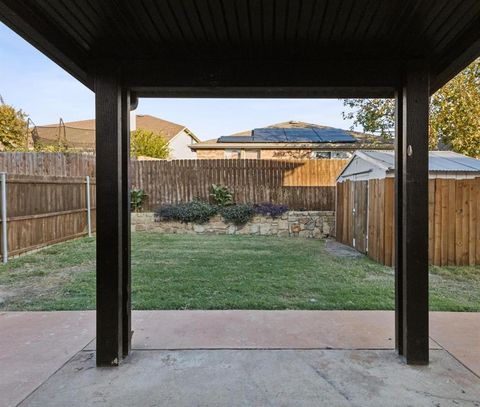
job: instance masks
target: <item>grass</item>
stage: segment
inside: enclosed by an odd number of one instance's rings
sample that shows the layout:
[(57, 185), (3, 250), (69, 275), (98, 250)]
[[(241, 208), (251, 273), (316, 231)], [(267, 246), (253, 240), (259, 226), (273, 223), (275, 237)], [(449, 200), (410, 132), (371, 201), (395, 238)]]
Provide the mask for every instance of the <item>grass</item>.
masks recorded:
[[(132, 250), (132, 305), (137, 309), (394, 309), (393, 270), (378, 264), (365, 257), (353, 258), (338, 257), (326, 251), (324, 241), (272, 237), (228, 236), (166, 235), (138, 232), (133, 235)], [(41, 251), (12, 260), (8, 265), (0, 267), (0, 310), (74, 310), (95, 308), (95, 239), (84, 238), (48, 247)], [(480, 267), (432, 267), (430, 271), (430, 304), (432, 310), (455, 311), (480, 311)]]

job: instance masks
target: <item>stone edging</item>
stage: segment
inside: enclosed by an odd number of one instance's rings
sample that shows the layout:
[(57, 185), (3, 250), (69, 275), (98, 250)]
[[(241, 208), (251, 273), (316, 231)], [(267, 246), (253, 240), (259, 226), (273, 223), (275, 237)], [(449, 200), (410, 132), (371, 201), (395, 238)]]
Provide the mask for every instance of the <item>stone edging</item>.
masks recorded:
[(270, 217), (257, 215), (251, 221), (244, 225), (240, 226), (225, 223), (222, 218), (218, 215), (212, 218), (208, 223), (202, 224), (185, 223), (174, 221), (155, 221), (153, 213), (132, 213), (132, 231), (155, 231), (160, 233), (187, 234), (209, 234), (220, 235), (224, 234), (235, 235), (261, 235), (268, 236), (291, 237), (321, 238), (335, 236), (335, 211), (289, 211), (280, 217), (275, 219)]

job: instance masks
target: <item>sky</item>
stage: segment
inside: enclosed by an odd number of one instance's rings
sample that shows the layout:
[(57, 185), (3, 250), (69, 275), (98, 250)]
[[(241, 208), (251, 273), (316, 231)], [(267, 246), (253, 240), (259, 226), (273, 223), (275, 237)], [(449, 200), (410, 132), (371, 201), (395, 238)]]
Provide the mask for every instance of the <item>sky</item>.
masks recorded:
[[(302, 121), (347, 129), (351, 127), (351, 122), (342, 119), (343, 104), (341, 100), (332, 99), (162, 99), (140, 99), (137, 114), (149, 114), (184, 125), (196, 134), (202, 140), (214, 138), (245, 130), (291, 120)], [(61, 117), (65, 122), (94, 118), (94, 94), (88, 89), (0, 22), (0, 94), (5, 102), (25, 111), (36, 125), (57, 123)]]

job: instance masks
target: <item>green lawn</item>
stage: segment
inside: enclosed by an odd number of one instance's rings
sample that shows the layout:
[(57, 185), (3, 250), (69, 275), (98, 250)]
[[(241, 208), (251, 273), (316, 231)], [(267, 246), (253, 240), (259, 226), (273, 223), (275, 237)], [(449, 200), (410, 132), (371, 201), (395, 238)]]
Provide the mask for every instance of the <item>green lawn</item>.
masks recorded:
[[(381, 266), (365, 257), (355, 258), (336, 257), (325, 250), (325, 241), (269, 237), (231, 236), (166, 235), (138, 232), (133, 235), (132, 260), (133, 308), (138, 309), (393, 309), (394, 302), (393, 283), (393, 269)], [(0, 267), (0, 310), (62, 310), (93, 309), (95, 305), (95, 240), (85, 238), (53, 246), (11, 261), (7, 266)], [(467, 267), (447, 268), (432, 267), (430, 276), (431, 310), (480, 311), (480, 268)]]

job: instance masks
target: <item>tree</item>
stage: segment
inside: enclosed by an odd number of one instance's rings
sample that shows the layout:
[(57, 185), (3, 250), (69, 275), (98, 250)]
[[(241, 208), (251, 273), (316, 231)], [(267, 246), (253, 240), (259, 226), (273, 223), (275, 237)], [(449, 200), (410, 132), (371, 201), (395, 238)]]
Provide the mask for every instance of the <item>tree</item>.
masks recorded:
[(21, 110), (17, 110), (12, 106), (5, 104), (3, 99), (0, 95), (0, 149), (4, 151), (15, 151), (28, 149), (28, 129), (27, 114)]
[(432, 96), (431, 105), (430, 138), (431, 144), (435, 146), (439, 143), (447, 145), (457, 152), (471, 156), (480, 158), (480, 59), (479, 58)]
[[(480, 59), (477, 60), (460, 73), (432, 96), (430, 106), (430, 120), (429, 147), (433, 149), (446, 147), (460, 153), (475, 157), (480, 157)], [(392, 138), (394, 134), (394, 101), (390, 99), (344, 99), (344, 106), (351, 110), (342, 113), (343, 119), (354, 119), (353, 127), (358, 126), (362, 127), (363, 131), (372, 133), (385, 138)]]
[(344, 105), (353, 111), (342, 112), (343, 119), (354, 120), (352, 130), (357, 126), (362, 127), (364, 132), (370, 133), (388, 139), (393, 138), (395, 125), (395, 106), (394, 101), (387, 99), (344, 99)]
[(170, 152), (168, 143), (162, 134), (142, 129), (138, 129), (131, 133), (131, 155), (134, 157), (144, 156), (162, 159), (168, 159)]

